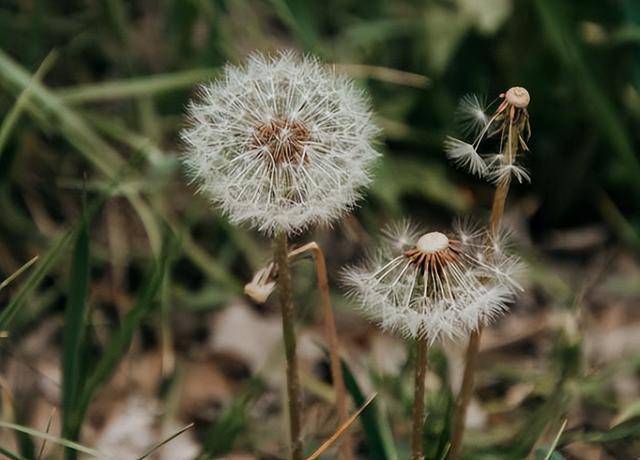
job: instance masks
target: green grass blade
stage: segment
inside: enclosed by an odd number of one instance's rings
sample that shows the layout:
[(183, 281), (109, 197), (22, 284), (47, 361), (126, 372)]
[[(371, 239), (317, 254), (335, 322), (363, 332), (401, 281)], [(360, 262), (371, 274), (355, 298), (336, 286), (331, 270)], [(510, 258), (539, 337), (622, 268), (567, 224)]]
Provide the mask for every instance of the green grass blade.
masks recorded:
[(28, 297), (39, 284), (56, 261), (69, 241), (71, 240), (74, 233), (74, 228), (68, 230), (49, 250), (46, 255), (39, 260), (36, 268), (24, 283), (16, 294), (5, 308), (0, 314), (0, 331), (6, 331), (15, 315), (22, 306)]
[(84, 453), (96, 458), (107, 460), (116, 460), (96, 450), (66, 439), (62, 438), (24, 426), (4, 421), (0, 421), (0, 427), (10, 429), (43, 439), (56, 444), (76, 450), (76, 451)]
[(76, 405), (82, 362), (81, 357), (83, 353), (87, 318), (87, 299), (89, 279), (89, 268), (90, 242), (87, 215), (82, 218), (82, 223), (77, 236), (71, 271), (71, 276), (68, 301), (64, 317), (63, 340), (63, 380), (62, 384), (63, 402), (63, 435), (75, 439), (79, 427), (72, 425), (73, 414), (76, 409)]
[(8, 459), (13, 460), (26, 460), (25, 458), (18, 455), (8, 450), (1, 447), (0, 448), (0, 454), (1, 454), (7, 457)]
[(38, 256), (34, 256), (34, 257), (23, 265), (16, 271), (0, 283), (0, 291), (10, 284), (14, 280), (18, 277), (34, 264), (38, 260)]
[(156, 94), (190, 87), (200, 82), (208, 80), (216, 76), (220, 70), (216, 68), (203, 68), (167, 74), (139, 77), (123, 80), (114, 80), (104, 83), (90, 84), (61, 89), (55, 92), (64, 102), (75, 104), (88, 102), (116, 100)]
[(173, 434), (167, 438), (156, 444), (149, 449), (142, 455), (135, 460), (143, 460), (148, 457), (154, 452), (162, 447), (193, 427), (195, 423), (190, 423)]
[(54, 62), (57, 54), (53, 51), (47, 55), (33, 76), (16, 101), (12, 109), (4, 118), (0, 127), (0, 157), (15, 125), (23, 111), (28, 101), (31, 90), (33, 86), (34, 82), (41, 80), (42, 76), (48, 71)]
[[(370, 458), (377, 460), (397, 460), (397, 454), (391, 438), (387, 435), (388, 430), (384, 429), (386, 422), (380, 414), (376, 400), (374, 401), (360, 414), (360, 419), (368, 446)], [(359, 386), (355, 378), (345, 362), (342, 362), (345, 385), (352, 397), (356, 407), (362, 406), (366, 399)]]
[(252, 398), (251, 394), (245, 394), (238, 397), (226, 408), (218, 419), (207, 432), (205, 438), (202, 449), (196, 460), (209, 460), (229, 453), (232, 449), (236, 438), (246, 427), (247, 419), (247, 407)]
[[(134, 307), (125, 315), (119, 328), (108, 342), (102, 356), (94, 369), (90, 372), (79, 401), (77, 417), (82, 418), (88, 407), (96, 389), (105, 382), (129, 348), (134, 333), (144, 317), (157, 305), (155, 301), (161, 287), (169, 256), (169, 251), (166, 243), (163, 248), (163, 252), (146, 284), (143, 288)], [(79, 419), (74, 422), (79, 424)]]

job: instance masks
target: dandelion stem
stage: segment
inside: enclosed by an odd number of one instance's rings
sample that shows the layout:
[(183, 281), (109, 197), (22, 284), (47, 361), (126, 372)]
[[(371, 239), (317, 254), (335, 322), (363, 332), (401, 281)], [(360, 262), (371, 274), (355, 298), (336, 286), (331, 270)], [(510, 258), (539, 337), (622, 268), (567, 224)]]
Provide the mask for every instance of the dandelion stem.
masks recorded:
[(461, 450), (466, 418), (467, 409), (473, 392), (474, 384), (474, 376), (482, 329), (483, 328), (479, 328), (472, 332), (470, 337), (466, 353), (465, 366), (461, 388), (455, 403), (453, 419), (453, 424), (451, 444), (448, 456), (449, 460), (454, 460), (458, 458)]
[[(477, 330), (473, 331), (470, 336), (466, 352), (465, 365), (460, 391), (456, 400), (454, 410), (451, 444), (448, 456), (448, 460), (456, 460), (460, 455), (464, 433), (467, 409), (473, 393), (476, 367), (481, 336), (483, 328), (481, 324)], [(498, 232), (502, 223), (503, 215), (512, 177), (508, 176), (498, 183), (494, 196), (490, 220), (490, 228), (494, 236)], [(508, 154), (505, 160), (513, 164), (519, 144), (519, 135), (518, 128), (514, 130), (511, 122), (508, 129)]]
[(418, 339), (416, 342), (416, 358), (414, 378), (414, 398), (413, 411), (412, 448), (412, 460), (423, 460), (423, 434), (425, 415), (425, 386), (427, 363), (427, 350), (428, 348), (426, 339)]
[(301, 396), (296, 353), (296, 340), (294, 324), (294, 308), (292, 296), (292, 289), (291, 274), (288, 255), (287, 233), (281, 232), (276, 237), (274, 247), (274, 256), (278, 272), (278, 287), (281, 306), (284, 345), (287, 364), (286, 372), (288, 399), (290, 438), (290, 460), (302, 460), (302, 448), (300, 416)]
[[(289, 259), (308, 250), (315, 255), (317, 281), (324, 324), (325, 336), (329, 350), (330, 366), (331, 373), (335, 394), (335, 403), (340, 425), (342, 425), (348, 421), (349, 417), (347, 405), (347, 396), (342, 371), (339, 353), (339, 345), (337, 332), (334, 315), (330, 300), (329, 286), (324, 253), (316, 242), (311, 242), (289, 253)], [(353, 459), (351, 438), (346, 431), (341, 437), (340, 452), (342, 460), (349, 460)]]

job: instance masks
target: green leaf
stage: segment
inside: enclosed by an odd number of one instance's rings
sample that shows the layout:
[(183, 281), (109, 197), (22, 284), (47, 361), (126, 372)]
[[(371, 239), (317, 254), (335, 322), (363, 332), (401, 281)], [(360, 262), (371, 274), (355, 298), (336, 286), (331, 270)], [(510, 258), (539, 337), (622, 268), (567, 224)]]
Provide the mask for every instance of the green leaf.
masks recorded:
[(238, 435), (246, 428), (247, 420), (247, 398), (235, 399), (230, 406), (226, 408), (219, 418), (207, 432), (202, 450), (197, 460), (203, 460), (212, 459), (230, 452)]
[(75, 227), (67, 231), (49, 250), (45, 256), (39, 259), (36, 268), (25, 281), (16, 294), (0, 314), (0, 331), (6, 331), (15, 315), (23, 305), (29, 296), (35, 289), (46, 275), (54, 263), (58, 258), (64, 248), (74, 235)]
[[(134, 333), (146, 315), (157, 305), (156, 298), (160, 290), (167, 269), (171, 242), (163, 244), (163, 251), (160, 258), (142, 290), (133, 308), (125, 315), (119, 328), (108, 342), (102, 355), (95, 368), (90, 372), (81, 394), (78, 406), (77, 418), (83, 417), (97, 388), (105, 382), (127, 351), (131, 343)], [(74, 422), (79, 425), (79, 419)]]
[(13, 129), (28, 102), (32, 86), (35, 81), (39, 81), (42, 77), (49, 69), (57, 56), (55, 52), (51, 52), (44, 60), (16, 101), (12, 109), (4, 118), (0, 127), (0, 156)]
[[(363, 411), (359, 418), (363, 428), (368, 447), (369, 458), (376, 460), (397, 460), (397, 454), (391, 438), (389, 434), (388, 423), (382, 416), (378, 407), (377, 401), (374, 401)], [(342, 362), (345, 385), (352, 397), (357, 408), (364, 404), (366, 399), (347, 364)]]
[(64, 317), (63, 340), (63, 383), (62, 387), (63, 399), (63, 435), (75, 440), (79, 426), (73, 426), (73, 415), (77, 408), (77, 398), (82, 370), (82, 359), (87, 321), (87, 299), (89, 279), (89, 264), (90, 242), (87, 216), (85, 211), (77, 237), (72, 266), (68, 300)]
[(175, 73), (145, 76), (122, 80), (113, 80), (103, 83), (82, 85), (60, 89), (56, 93), (63, 101), (74, 104), (98, 101), (116, 100), (156, 94), (190, 87), (200, 82), (208, 80), (216, 76), (220, 70), (216, 68), (205, 68), (203, 69), (194, 69)]

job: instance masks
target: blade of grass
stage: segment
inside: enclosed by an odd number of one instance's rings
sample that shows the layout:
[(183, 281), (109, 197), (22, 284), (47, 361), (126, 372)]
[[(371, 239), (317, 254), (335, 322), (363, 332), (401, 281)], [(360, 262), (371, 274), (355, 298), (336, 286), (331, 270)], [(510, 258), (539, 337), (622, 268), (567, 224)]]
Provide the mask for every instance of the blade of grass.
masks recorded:
[(57, 53), (53, 50), (45, 58), (17, 99), (10, 112), (4, 118), (0, 127), (0, 157), (15, 125), (23, 111), (27, 103), (34, 82), (40, 81), (43, 76), (51, 67), (57, 57)]
[(108, 342), (103, 353), (96, 366), (89, 374), (80, 396), (76, 418), (73, 422), (77, 426), (84, 415), (97, 388), (105, 382), (125, 354), (131, 343), (135, 331), (143, 319), (154, 307), (156, 298), (160, 290), (165, 272), (170, 250), (168, 246), (173, 244), (169, 242), (163, 245), (163, 252), (146, 284), (143, 288), (134, 307), (125, 315), (119, 328)]
[(236, 400), (224, 411), (216, 422), (209, 430), (206, 435), (201, 452), (197, 458), (199, 460), (209, 460), (226, 454), (231, 451), (236, 438), (244, 429), (246, 425), (246, 412), (249, 401), (248, 397), (243, 397)]
[(550, 460), (557, 446), (561, 436), (567, 424), (568, 419), (565, 419), (560, 428), (553, 442), (550, 447), (548, 452), (544, 458), (543, 460)]
[[(43, 439), (37, 456), (36, 460), (41, 460), (43, 457), (45, 450), (47, 442), (47, 440)], [(55, 412), (56, 411), (55, 407), (54, 407), (48, 419), (45, 430), (45, 433), (49, 433)]]
[(341, 425), (332, 436), (327, 439), (312, 455), (307, 458), (307, 460), (315, 460), (334, 444), (337, 439), (348, 429), (358, 417), (375, 398), (377, 395), (377, 393), (373, 393), (367, 400), (364, 404)]
[(195, 423), (190, 423), (176, 432), (172, 435), (159, 443), (153, 446), (149, 449), (143, 454), (135, 460), (143, 460), (148, 457), (154, 452), (162, 447), (193, 427)]
[(5, 455), (8, 459), (13, 460), (26, 460), (25, 458), (18, 455), (4, 448), (0, 447), (0, 454), (1, 454)]
[(0, 285), (0, 291), (10, 284), (14, 280), (18, 277), (30, 267), (37, 261), (39, 256), (34, 256), (33, 258), (23, 265), (16, 271), (4, 280)]
[(36, 266), (36, 268), (23, 284), (9, 303), (0, 314), (0, 331), (6, 331), (15, 315), (22, 306), (28, 297), (40, 283), (61, 254), (63, 249), (72, 238), (75, 229), (71, 228), (51, 247), (45, 256), (40, 259)]
[(152, 95), (190, 87), (198, 83), (215, 77), (220, 71), (216, 68), (204, 68), (166, 74), (138, 77), (122, 80), (112, 80), (108, 82), (82, 85), (57, 90), (56, 93), (64, 102), (74, 104), (99, 101), (109, 101), (136, 97), (144, 95)]
[(73, 425), (74, 414), (77, 409), (77, 397), (80, 381), (82, 362), (81, 357), (83, 353), (87, 319), (87, 300), (89, 276), (90, 241), (87, 215), (85, 210), (77, 236), (72, 265), (68, 301), (64, 316), (62, 365), (63, 369), (62, 394), (63, 398), (63, 413), (62, 430), (63, 436), (76, 440), (79, 427)]
[(100, 459), (109, 460), (116, 460), (94, 449), (90, 448), (69, 440), (46, 433), (24, 426), (4, 421), (0, 421), (0, 427), (17, 431), (46, 440), (53, 443), (76, 450), (76, 451), (84, 453)]
[[(369, 454), (372, 459), (379, 460), (397, 460), (397, 454), (390, 436), (388, 436), (389, 430), (385, 428), (387, 423), (380, 414), (377, 404), (371, 403), (361, 414), (360, 419), (368, 446)], [(346, 388), (350, 393), (356, 406), (362, 406), (366, 400), (355, 378), (346, 363), (342, 360), (343, 372)]]

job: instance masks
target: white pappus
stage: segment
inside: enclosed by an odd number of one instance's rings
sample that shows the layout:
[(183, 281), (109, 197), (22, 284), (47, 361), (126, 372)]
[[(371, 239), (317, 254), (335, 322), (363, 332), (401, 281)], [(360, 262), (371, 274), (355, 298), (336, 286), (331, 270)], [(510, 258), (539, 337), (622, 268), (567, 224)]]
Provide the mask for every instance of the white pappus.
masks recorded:
[(314, 58), (300, 56), (293, 52), (281, 52), (273, 57), (254, 53), (243, 66), (228, 65), (217, 81), (201, 86), (198, 96), (188, 107), (188, 126), (181, 134), (187, 147), (183, 160), (193, 180), (199, 184), (200, 190), (225, 212), (234, 223), (245, 223), (269, 235), (281, 232), (296, 234), (316, 224), (328, 224), (355, 205), (364, 186), (369, 185), (372, 165), (379, 154), (373, 146), (379, 130), (373, 122), (368, 98), (348, 77), (340, 75)]
[(521, 288), (517, 280), (522, 270), (520, 258), (508, 252), (508, 235), (503, 231), (494, 236), (476, 226), (459, 220), (451, 233), (425, 232), (406, 222), (389, 227), (383, 231), (384, 240), (376, 251), (363, 265), (346, 268), (342, 275), (343, 281), (361, 311), (384, 329), (411, 339), (427, 339), (431, 343), (442, 339), (463, 337), (504, 313)]

